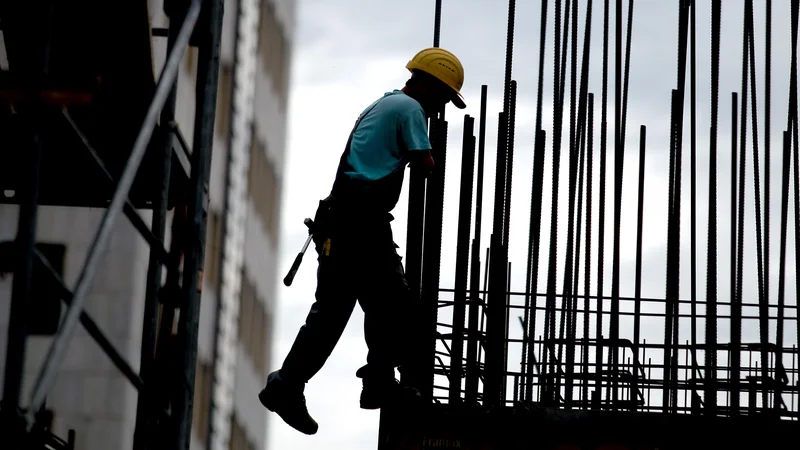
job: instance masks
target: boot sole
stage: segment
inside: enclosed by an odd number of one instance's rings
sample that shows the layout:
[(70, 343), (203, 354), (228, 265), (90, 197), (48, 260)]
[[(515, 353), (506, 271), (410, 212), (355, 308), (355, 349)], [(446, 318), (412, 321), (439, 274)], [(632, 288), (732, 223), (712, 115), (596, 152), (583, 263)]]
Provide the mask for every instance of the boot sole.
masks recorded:
[(266, 388), (263, 388), (258, 395), (260, 403), (267, 409), (272, 412), (277, 414), (285, 423), (294, 429), (304, 434), (309, 435), (313, 435), (317, 433), (318, 429), (318, 424), (315, 424), (313, 430), (309, 429), (303, 429), (292, 424), (282, 412), (277, 410), (267, 399)]

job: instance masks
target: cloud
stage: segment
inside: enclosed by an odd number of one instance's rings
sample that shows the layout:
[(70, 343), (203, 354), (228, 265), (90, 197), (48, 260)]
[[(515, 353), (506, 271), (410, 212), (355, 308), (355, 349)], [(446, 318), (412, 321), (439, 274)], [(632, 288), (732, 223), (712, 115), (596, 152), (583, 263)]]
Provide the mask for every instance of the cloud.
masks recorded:
[[(301, 219), (313, 216), (318, 200), (327, 196), (344, 143), (357, 115), (382, 93), (402, 86), (409, 74), (403, 65), (414, 52), (432, 43), (433, 1), (376, 2), (368, 0), (306, 0), (300, 3), (293, 76), (282, 222), (281, 270), (287, 270), (307, 235)], [(671, 90), (677, 88), (677, 2), (635, 2), (623, 190), (620, 263), (620, 291), (622, 296), (633, 296), (635, 274), (639, 125), (647, 126), (642, 278), (642, 296), (664, 298), (665, 284)], [(502, 107), (507, 15), (506, 3), (493, 0), (444, 1), (440, 44), (458, 55), (466, 67), (466, 111), (448, 109), (449, 135), (444, 205), (441, 286), (450, 289), (454, 283), (463, 115), (478, 116), (481, 84), (488, 86), (482, 246), (486, 247), (491, 236), (498, 113)], [(341, 341), (322, 371), (307, 386), (310, 411), (321, 422), (320, 435), (306, 438), (283, 424), (277, 416), (270, 416), (270, 449), (375, 448), (379, 414), (358, 409), (359, 380), (353, 374), (367, 356), (361, 332), (363, 315), (358, 307)], [(539, 50), (539, 2), (517, 2), (513, 78), (518, 82), (509, 257), (512, 264), (512, 291), (525, 289)], [(730, 302), (731, 92), (741, 91), (742, 1), (724, 1), (722, 17), (717, 165), (718, 247), (718, 301)], [(786, 126), (789, 66), (789, 24), (789, 2), (773, 2), (771, 166), (771, 239), (770, 294), (773, 305), (777, 296), (781, 147), (781, 133)], [(710, 92), (710, 5), (703, 3), (697, 8), (697, 297), (705, 300), (711, 103)], [(594, 94), (594, 132), (592, 220), (592, 292), (596, 292), (597, 271), (602, 74), (603, 2), (594, 0), (588, 90)], [(553, 150), (553, 2), (549, 2), (543, 94), (542, 124), (547, 133), (538, 291), (545, 291), (549, 246)], [(280, 305), (272, 365), (278, 367), (313, 300), (316, 265), (311, 250), (291, 288), (278, 287)], [(604, 294), (611, 293), (614, 173), (614, 11), (611, 3), (607, 122), (609, 137), (607, 152)], [(690, 187), (689, 92), (687, 88), (684, 129), (681, 222), (681, 299), (690, 299)], [(743, 296), (747, 304), (757, 302), (752, 148), (748, 143)], [(568, 188), (568, 154), (570, 87), (566, 89), (559, 192), (557, 292), (561, 291), (566, 251)], [(759, 147), (764, 148), (764, 11), (756, 7), (755, 20)], [(406, 189), (394, 214), (395, 239), (404, 253), (406, 245)], [(643, 318), (643, 335), (650, 343), (663, 341), (663, 318)], [(758, 340), (758, 322), (748, 319), (743, 335), (746, 342)], [(787, 276), (794, 276), (793, 233), (789, 228)], [(690, 338), (689, 319), (680, 319), (680, 342)], [(793, 343), (796, 338), (794, 323), (787, 323), (784, 342)], [(632, 322), (625, 316), (621, 319), (622, 336), (631, 337)], [(719, 323), (719, 342), (729, 340), (728, 321)], [(787, 305), (795, 305), (795, 283), (787, 282)], [(663, 304), (646, 302), (642, 311), (663, 313)], [(580, 2), (579, 25), (582, 36), (586, 2)], [(517, 366), (518, 348), (508, 355), (512, 370)], [(699, 340), (704, 340), (704, 322), (698, 321)], [(511, 325), (512, 337), (521, 336), (520, 326)], [(690, 304), (680, 304), (681, 314), (688, 314)], [(719, 314), (729, 314), (729, 307), (720, 305)], [(583, 291), (583, 267), (578, 281)], [(445, 310), (440, 320), (450, 320)], [(769, 329), (774, 340), (774, 320)], [(744, 314), (756, 314), (751, 307)]]

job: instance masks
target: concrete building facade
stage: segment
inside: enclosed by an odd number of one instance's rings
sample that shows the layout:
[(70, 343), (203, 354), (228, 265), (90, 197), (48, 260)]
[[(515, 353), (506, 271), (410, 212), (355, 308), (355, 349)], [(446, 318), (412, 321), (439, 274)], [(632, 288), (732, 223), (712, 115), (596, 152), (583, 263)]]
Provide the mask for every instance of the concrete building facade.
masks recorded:
[[(267, 412), (255, 397), (266, 380), (277, 288), (280, 220), (289, 84), (296, 0), (224, 0), (225, 7), (213, 152), (199, 336), (192, 439), (192, 449), (266, 449)], [(54, 412), (54, 433), (65, 437), (68, 429), (76, 429), (78, 450), (132, 449), (138, 394), (86, 332), (79, 327), (45, 405)], [(149, 248), (127, 220), (120, 220), (115, 228), (84, 308), (124, 356), (138, 371)], [(68, 287), (75, 283), (104, 211), (93, 208), (40, 207), (37, 240), (48, 247), (48, 258), (60, 268)], [(197, 48), (188, 49), (178, 78), (176, 120), (190, 146), (193, 130)], [(43, 331), (28, 338), (23, 395), (24, 405), (55, 333)], [(12, 281), (10, 276), (0, 280), (0, 370), (4, 364)], [(0, 204), (0, 242), (15, 239), (18, 207)], [(157, 77), (166, 59), (166, 38), (153, 36), (153, 66)], [(152, 28), (167, 26), (162, 0), (147, 0)], [(149, 211), (138, 211), (147, 224), (151, 221)]]

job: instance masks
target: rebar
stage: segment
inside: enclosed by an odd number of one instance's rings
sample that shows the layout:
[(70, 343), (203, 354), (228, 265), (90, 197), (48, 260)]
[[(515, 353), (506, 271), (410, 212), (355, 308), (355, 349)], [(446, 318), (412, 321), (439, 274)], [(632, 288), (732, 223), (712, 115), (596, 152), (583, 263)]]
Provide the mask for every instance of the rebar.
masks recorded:
[[(592, 3), (567, 0), (541, 3), (536, 110), (530, 200), (524, 290), (513, 292), (508, 250), (518, 239), (509, 235), (511, 185), (514, 166), (515, 80), (510, 76), (512, 36), (508, 34), (502, 109), (499, 113), (491, 242), (489, 246), (480, 243), (484, 127), (487, 85), (483, 85), (477, 161), (470, 160), (471, 125), (465, 125), (460, 217), (470, 196), (467, 164), (477, 168), (475, 226), (468, 271), (464, 267), (467, 252), (460, 249), (455, 288), (439, 286), (438, 308), (454, 306), (454, 323), (436, 322), (454, 342), (436, 353), (436, 358), (450, 357), (450, 364), (435, 371), (449, 376), (448, 402), (494, 406), (537, 402), (542, 407), (735, 416), (755, 414), (798, 420), (797, 342), (785, 342), (784, 330), (797, 322), (797, 304), (786, 301), (786, 284), (793, 282), (786, 272), (790, 190), (795, 191), (795, 239), (800, 242), (800, 173), (796, 156), (798, 146), (796, 56), (792, 55), (780, 194), (781, 228), (777, 303), (769, 302), (769, 188), (760, 181), (769, 179), (769, 138), (759, 143), (756, 56), (751, 0), (746, 1), (742, 29), (742, 90), (731, 93), (730, 124), (719, 125), (720, 49), (722, 2), (677, 0), (676, 86), (663, 97), (671, 112), (668, 142), (660, 142), (657, 133), (647, 137), (647, 123), (640, 124), (635, 199), (636, 237), (621, 234), (627, 206), (623, 202), (629, 84), (638, 76), (630, 71), (635, 28), (634, 2), (604, 0), (603, 57), (601, 74), (590, 73)], [(668, 171), (665, 295), (661, 298), (645, 297), (649, 188), (646, 166), (661, 157), (655, 152), (645, 158), (647, 146), (667, 147)], [(697, 128), (703, 113), (698, 102), (698, 56), (697, 7), (710, 7), (710, 107), (708, 192), (699, 185), (700, 145), (704, 136)], [(730, 261), (719, 258), (718, 147), (719, 133), (731, 132), (730, 209)], [(625, 295), (621, 281), (624, 271), (621, 250), (628, 240), (636, 243), (633, 295)], [(552, 51), (552, 123), (548, 130), (542, 124), (546, 52)], [(730, 299), (718, 299), (720, 264), (730, 262)], [(708, 194), (707, 241), (698, 238), (698, 206)], [(743, 290), (750, 258), (757, 269), (758, 295), (750, 296)], [(543, 191), (551, 187), (549, 235), (542, 235)], [(595, 117), (595, 96), (589, 90), (592, 76), (602, 77), (599, 119)], [(792, 0), (792, 49), (796, 49), (799, 0)], [(613, 132), (608, 132), (609, 77), (613, 77)], [(767, 4), (767, 60), (771, 59), (772, 6)], [(769, 68), (765, 70), (764, 105), (773, 104)], [(755, 247), (749, 256), (745, 226), (754, 221)], [(539, 289), (539, 263), (548, 264), (544, 293)], [(654, 327), (663, 326), (663, 340), (642, 339)], [(759, 338), (750, 342), (742, 331), (758, 323)], [(459, 223), (459, 247), (466, 247), (468, 224)], [(518, 371), (508, 352), (517, 343), (521, 349)], [(614, 227), (610, 255), (605, 249), (606, 226)], [(519, 314), (521, 337), (512, 335), (513, 314)], [(720, 339), (720, 323), (731, 324), (731, 337)], [(706, 254), (705, 281), (699, 273), (700, 251)], [(609, 42), (611, 6), (615, 7), (613, 42)], [(606, 188), (614, 204), (608, 224)], [(466, 357), (457, 346), (463, 336), (467, 341)], [(509, 31), (513, 28), (513, 0), (509, 5)], [(554, 15), (553, 32), (546, 30), (549, 13)], [(467, 380), (462, 388), (459, 371), (463, 363)], [(545, 153), (552, 152), (552, 166), (545, 167)], [(456, 292), (453, 301), (440, 298), (446, 292)], [(769, 115), (764, 111), (764, 128), (769, 135)], [(755, 200), (752, 211), (745, 209), (750, 195)], [(595, 146), (594, 132), (599, 125), (600, 142)], [(614, 177), (606, 184), (610, 161)], [(462, 333), (464, 314), (467, 307), (469, 318)], [(800, 247), (797, 243), (794, 257), (800, 261)], [(609, 161), (608, 146), (613, 144), (613, 159)], [(744, 177), (752, 169), (753, 183)], [(608, 61), (612, 45), (615, 59)], [(626, 27), (623, 3), (627, 3)]]

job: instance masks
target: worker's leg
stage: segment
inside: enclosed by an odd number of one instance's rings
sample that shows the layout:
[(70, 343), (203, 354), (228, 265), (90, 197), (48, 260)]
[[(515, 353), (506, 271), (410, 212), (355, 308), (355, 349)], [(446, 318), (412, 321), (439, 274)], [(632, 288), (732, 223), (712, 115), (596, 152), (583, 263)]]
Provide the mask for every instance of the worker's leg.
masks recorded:
[(397, 252), (389, 230), (387, 234), (376, 239), (373, 263), (366, 271), (369, 275), (359, 295), (361, 306), (365, 314), (364, 332), (368, 349), (367, 364), (358, 371), (357, 376), (364, 379), (364, 390), (362, 394), (362, 407), (369, 409), (380, 407), (388, 397), (398, 393), (399, 386), (395, 380), (394, 367), (403, 363), (408, 347), (408, 337), (417, 328), (412, 319), (409, 300), (410, 294), (401, 259)]
[(308, 415), (303, 394), (304, 386), (322, 367), (338, 342), (349, 320), (356, 302), (355, 292), (352, 283), (350, 256), (351, 252), (347, 243), (340, 239), (332, 241), (328, 255), (325, 249), (321, 249), (317, 277), (316, 299), (307, 316), (305, 323), (300, 329), (293, 344), (280, 369), (270, 374), (267, 385), (260, 396), (262, 403), (269, 409), (276, 412), (290, 425), (304, 433), (313, 434), (317, 430), (316, 422)]
[(355, 294), (348, 279), (346, 266), (335, 264), (334, 260), (327, 260), (322, 256), (318, 272), (318, 284), (315, 296), (316, 300), (312, 305), (305, 322), (301, 327), (291, 348), (279, 372), (280, 379), (297, 383), (306, 383), (321, 369), (337, 344), (353, 312), (356, 302)]

